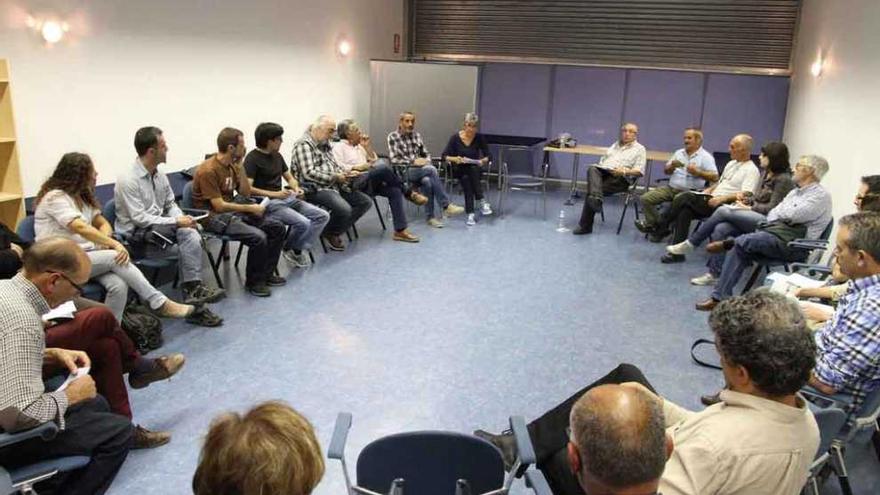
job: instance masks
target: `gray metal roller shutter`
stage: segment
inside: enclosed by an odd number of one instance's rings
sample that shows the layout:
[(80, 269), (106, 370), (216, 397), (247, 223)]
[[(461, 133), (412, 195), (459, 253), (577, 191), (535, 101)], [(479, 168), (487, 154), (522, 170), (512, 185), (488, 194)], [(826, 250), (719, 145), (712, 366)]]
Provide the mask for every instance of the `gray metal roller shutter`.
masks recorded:
[(549, 1), (495, 0), (410, 0), (410, 48), (412, 57), (433, 60), (502, 61), (561, 63), (607, 66), (688, 69), (692, 70), (789, 75), (800, 0), (594, 0), (582, 1), (560, 0)]

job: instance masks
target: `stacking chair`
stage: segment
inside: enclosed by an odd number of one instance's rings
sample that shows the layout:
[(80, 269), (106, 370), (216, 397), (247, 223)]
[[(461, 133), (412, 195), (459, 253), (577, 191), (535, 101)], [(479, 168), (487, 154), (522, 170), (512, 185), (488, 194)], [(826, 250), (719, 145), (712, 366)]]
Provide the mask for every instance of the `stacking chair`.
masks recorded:
[[(11, 493), (36, 494), (33, 488), (35, 484), (48, 479), (60, 473), (64, 473), (85, 467), (91, 461), (89, 456), (67, 456), (43, 461), (11, 469), (0, 466), (0, 494), (7, 495)], [(39, 437), (46, 441), (52, 440), (60, 430), (54, 422), (48, 422), (31, 429), (15, 433), (0, 433), (0, 448), (12, 448), (16, 445), (30, 439)]]
[(504, 199), (509, 196), (511, 190), (520, 191), (530, 191), (534, 193), (540, 192), (542, 201), (542, 218), (546, 219), (546, 209), (547, 197), (546, 190), (547, 178), (549, 171), (549, 162), (546, 158), (542, 163), (540, 176), (536, 176), (532, 174), (510, 174), (507, 161), (500, 163), (499, 168), (501, 189), (498, 201), (498, 211), (499, 216), (503, 216), (504, 212)]
[[(628, 189), (624, 192), (611, 194), (606, 196), (618, 196), (622, 195), (624, 198), (624, 206), (619, 221), (616, 232), (617, 236), (621, 232), (623, 223), (628, 209), (631, 203), (635, 216), (635, 220), (639, 220), (639, 199), (643, 193), (639, 192), (639, 178), (635, 178), (631, 183)], [(647, 172), (644, 183), (645, 191), (650, 187), (651, 179), (651, 168), (650, 163), (646, 166)], [(605, 221), (604, 208), (604, 201), (603, 207), (600, 211), (601, 218), (603, 222)]]
[[(834, 223), (833, 218), (823, 231), (819, 239), (797, 239), (788, 243), (788, 247), (801, 249), (811, 252), (807, 260), (814, 260), (822, 252), (827, 249), (827, 241), (830, 236)], [(786, 272), (791, 272), (790, 263), (783, 260), (764, 258), (757, 261), (751, 274), (743, 290), (743, 294), (750, 290), (755, 284), (762, 273), (769, 274), (772, 267), (777, 266), (782, 266)]]
[[(833, 447), (833, 443), (846, 423), (846, 413), (838, 407), (821, 408), (808, 401), (817, 423), (820, 434), (820, 444), (815, 458), (810, 467), (809, 475), (804, 489), (805, 495), (820, 495), (821, 474), (826, 466), (830, 464), (835, 473), (838, 473), (838, 478), (843, 493), (852, 493), (842, 462), (842, 452), (838, 446)], [(843, 473), (842, 477), (839, 473)]]
[(849, 411), (844, 424), (831, 442), (828, 455), (824, 460), (825, 464), (830, 461), (831, 469), (838, 478), (842, 492), (846, 495), (852, 494), (844, 459), (843, 451), (850, 442), (863, 441), (869, 434), (873, 441), (876, 453), (880, 457), (880, 427), (877, 422), (880, 417), (880, 387), (869, 393), (857, 410), (851, 411), (852, 397), (842, 394), (826, 395), (811, 387), (807, 386), (800, 391), (818, 409), (838, 409)]
[(351, 413), (339, 413), (327, 457), (341, 461), (348, 494), (377, 495), (387, 494), (404, 495), (507, 495), (515, 477), (526, 472), (529, 465), (536, 461), (524, 420), (520, 417), (510, 417), (510, 423), (516, 437), (519, 458), (506, 476), (501, 452), (490, 443), (475, 436), (443, 431), (424, 431), (393, 434), (371, 442), (361, 451), (356, 463), (357, 479), (354, 485), (349, 475), (344, 453), (345, 445), (352, 420)]
[[(173, 285), (173, 288), (177, 286), (179, 277), (178, 264), (179, 257), (176, 254), (165, 257), (159, 258), (146, 258), (133, 259), (133, 262), (143, 271), (150, 270), (150, 282), (155, 286), (159, 276), (162, 270), (168, 268), (174, 268), (176, 273)], [(106, 202), (103, 208), (102, 215), (111, 225), (115, 225), (116, 215), (116, 210), (115, 199), (111, 199)], [(121, 242), (127, 245), (129, 244), (127, 236), (114, 231), (114, 236)]]
[[(36, 236), (34, 223), (36, 218), (32, 215), (28, 215), (20, 221), (16, 229), (18, 236), (24, 240), (30, 242), (34, 242)], [(83, 288), (82, 297), (101, 302), (104, 300), (105, 290), (103, 286), (95, 282), (89, 281)]]
[(526, 483), (536, 495), (553, 495), (548, 483), (544, 477), (542, 472), (536, 469), (529, 469), (525, 474)]
[[(232, 240), (227, 236), (214, 234), (200, 229), (202, 236), (202, 242), (203, 248), (207, 255), (217, 284), (219, 288), (224, 288), (223, 283), (218, 271), (220, 263), (223, 259), (227, 259), (223, 254), (228, 252), (228, 245)], [(193, 185), (191, 181), (184, 185), (180, 208), (186, 213), (196, 217), (207, 212), (204, 210), (194, 209), (192, 189)], [(221, 241), (221, 247), (216, 258), (211, 252), (207, 244), (210, 239), (217, 239)]]

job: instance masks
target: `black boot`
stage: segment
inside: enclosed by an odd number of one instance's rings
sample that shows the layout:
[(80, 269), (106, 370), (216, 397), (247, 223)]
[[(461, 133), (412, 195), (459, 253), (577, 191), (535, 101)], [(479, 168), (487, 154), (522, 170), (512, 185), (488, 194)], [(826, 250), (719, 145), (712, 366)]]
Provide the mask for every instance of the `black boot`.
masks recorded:
[(595, 214), (595, 210), (591, 207), (589, 203), (585, 203), (578, 225), (572, 232), (575, 235), (583, 235), (592, 233)]

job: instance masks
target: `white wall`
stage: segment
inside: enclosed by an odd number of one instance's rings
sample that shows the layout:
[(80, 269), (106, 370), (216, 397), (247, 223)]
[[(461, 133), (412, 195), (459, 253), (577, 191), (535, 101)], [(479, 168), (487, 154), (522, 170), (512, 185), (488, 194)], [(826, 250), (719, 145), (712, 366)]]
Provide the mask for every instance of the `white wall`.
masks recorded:
[[(25, 194), (32, 196), (65, 151), (85, 151), (93, 157), (99, 173), (98, 183), (115, 182), (117, 175), (131, 164), (135, 156), (132, 141), (135, 130), (142, 125), (157, 125), (164, 131), (170, 147), (167, 172), (198, 164), (205, 153), (214, 151), (217, 132), (227, 124), (243, 130), (249, 148), (253, 147), (253, 129), (261, 121), (275, 121), (286, 127), (284, 155), (308, 123), (322, 113), (369, 122), (370, 58), (400, 58), (393, 53), (393, 35), (398, 32), (403, 39), (403, 0), (252, 0), (246, 3), (229, 0), (152, 0), (148, 2), (108, 0), (44, 0), (40, 2), (0, 0), (0, 58), (10, 59), (11, 82)], [(70, 20), (71, 30), (67, 39), (53, 47), (45, 47), (37, 35), (23, 26), (24, 11), (38, 4), (42, 12), (57, 13)], [(345, 34), (355, 46), (349, 58), (338, 57), (334, 51), (337, 38)]]
[[(880, 131), (880, 61), (875, 48), (880, 45), (880, 3), (875, 0), (848, 0), (844, 1), (804, 0), (802, 9), (784, 137), (794, 156), (811, 153), (823, 155), (829, 160), (831, 171), (823, 182), (833, 193), (835, 219), (854, 211), (853, 201), (861, 176), (880, 173), (877, 156)], [(821, 51), (827, 60), (823, 74), (817, 78), (810, 75), (810, 67)]]

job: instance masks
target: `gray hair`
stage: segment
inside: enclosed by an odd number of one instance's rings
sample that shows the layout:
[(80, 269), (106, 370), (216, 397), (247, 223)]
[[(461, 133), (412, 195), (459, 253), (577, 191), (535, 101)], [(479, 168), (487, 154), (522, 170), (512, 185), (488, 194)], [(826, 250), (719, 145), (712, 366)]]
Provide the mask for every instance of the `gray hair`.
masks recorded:
[(337, 124), (337, 136), (341, 139), (347, 139), (347, 136), (350, 131), (360, 129), (359, 125), (352, 119), (344, 119)]
[(880, 213), (872, 211), (863, 211), (842, 217), (839, 224), (848, 228), (849, 232), (849, 238), (846, 243), (850, 249), (858, 251), (864, 251), (877, 262), (880, 262)]
[(721, 302), (710, 315), (709, 324), (715, 335), (716, 344), (720, 353), (729, 364), (743, 366), (748, 372), (751, 380), (758, 389), (771, 396), (783, 396), (793, 394), (806, 384), (816, 363), (816, 346), (812, 334), (806, 325), (805, 319), (798, 305), (781, 294), (775, 293), (765, 287)]
[(329, 115), (322, 114), (309, 126), (309, 130), (310, 130), (326, 125), (331, 124), (335, 124), (333, 117)]
[(479, 118), (477, 114), (472, 112), (467, 112), (469, 113), (466, 113), (463, 120), (464, 124), (476, 125), (479, 121)]
[(666, 440), (663, 410), (658, 401), (651, 397), (646, 392), (617, 385), (604, 385), (592, 389), (582, 396), (573, 407), (570, 416), (572, 439), (581, 454), (583, 468), (606, 483), (616, 487), (624, 487), (656, 480), (662, 475), (666, 461)]
[(829, 165), (826, 159), (817, 155), (805, 155), (800, 157), (799, 162), (802, 166), (808, 167), (812, 170), (812, 174), (820, 181), (829, 170)]
[(750, 152), (752, 151), (754, 144), (754, 140), (750, 135), (746, 134), (738, 134), (732, 139), (741, 142), (744, 147)]

